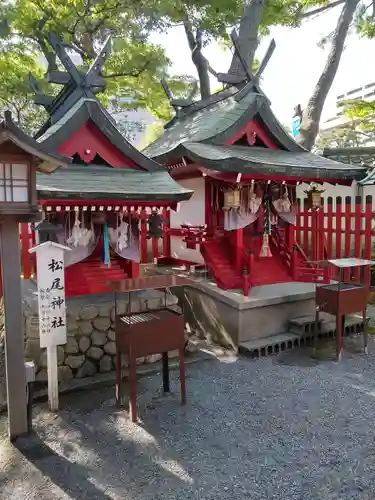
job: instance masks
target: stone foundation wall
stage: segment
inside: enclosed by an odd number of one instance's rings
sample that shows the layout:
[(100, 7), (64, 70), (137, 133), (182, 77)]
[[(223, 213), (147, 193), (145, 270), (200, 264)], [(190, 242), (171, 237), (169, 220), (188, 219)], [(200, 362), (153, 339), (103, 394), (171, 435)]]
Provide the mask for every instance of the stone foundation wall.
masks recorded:
[[(76, 299), (67, 303), (67, 326), (68, 336), (66, 345), (57, 347), (58, 363), (58, 373), (60, 382), (66, 382), (74, 378), (81, 378), (93, 376), (97, 373), (109, 372), (115, 369), (115, 355), (116, 351), (114, 326), (115, 312), (113, 301), (97, 303), (87, 303), (87, 296), (84, 303)], [(37, 370), (36, 380), (40, 382), (47, 382), (47, 364), (46, 349), (41, 349), (39, 345), (39, 319), (34, 307), (25, 304), (24, 312), (25, 320), (25, 358), (35, 362)], [(165, 293), (158, 291), (151, 291), (138, 295), (132, 294), (131, 312), (146, 311), (156, 309), (165, 303)], [(117, 312), (122, 314), (128, 311), (128, 300), (126, 296), (117, 302)], [(138, 360), (138, 364), (157, 362), (162, 355), (154, 355)], [(167, 294), (167, 306), (177, 305), (178, 300), (175, 295)]]

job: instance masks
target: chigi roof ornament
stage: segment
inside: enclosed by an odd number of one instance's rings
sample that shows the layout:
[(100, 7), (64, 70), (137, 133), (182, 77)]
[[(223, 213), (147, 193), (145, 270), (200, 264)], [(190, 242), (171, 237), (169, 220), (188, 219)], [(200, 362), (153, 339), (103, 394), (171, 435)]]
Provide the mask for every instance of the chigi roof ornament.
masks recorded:
[(218, 73), (217, 77), (218, 81), (224, 84), (238, 86), (242, 87), (251, 81), (255, 84), (258, 83), (268, 63), (271, 58), (276, 47), (275, 39), (272, 39), (265, 55), (260, 65), (255, 74), (252, 73), (252, 69), (248, 67), (246, 60), (241, 51), (239, 42), (239, 38), (235, 29), (233, 29), (231, 33), (231, 38), (233, 45), (235, 54), (236, 54), (244, 70), (246, 77), (245, 79), (240, 75), (229, 73)]
[(35, 102), (43, 106), (54, 119), (55, 122), (82, 97), (95, 100), (95, 94), (105, 91), (106, 85), (106, 78), (103, 74), (103, 67), (111, 52), (111, 41), (109, 36), (93, 62), (86, 72), (79, 70), (66, 50), (66, 46), (57, 34), (51, 32), (48, 36), (49, 43), (64, 67), (66, 71), (62, 71), (54, 70), (47, 73), (48, 82), (62, 85), (66, 88), (55, 97), (51, 97), (44, 94), (39, 83), (31, 73), (29, 75), (29, 82), (31, 87), (35, 93)]

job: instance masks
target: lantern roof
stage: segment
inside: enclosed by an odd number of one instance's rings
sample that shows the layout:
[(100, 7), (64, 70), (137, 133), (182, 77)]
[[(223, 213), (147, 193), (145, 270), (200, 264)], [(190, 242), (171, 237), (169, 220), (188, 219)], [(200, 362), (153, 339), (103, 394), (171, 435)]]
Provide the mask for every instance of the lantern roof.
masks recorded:
[(4, 119), (0, 123), (0, 152), (5, 142), (11, 142), (26, 153), (31, 156), (36, 160), (37, 170), (48, 174), (63, 166), (67, 166), (71, 162), (71, 158), (58, 154), (53, 150), (38, 142), (27, 134), (13, 122), (10, 110), (4, 113)]

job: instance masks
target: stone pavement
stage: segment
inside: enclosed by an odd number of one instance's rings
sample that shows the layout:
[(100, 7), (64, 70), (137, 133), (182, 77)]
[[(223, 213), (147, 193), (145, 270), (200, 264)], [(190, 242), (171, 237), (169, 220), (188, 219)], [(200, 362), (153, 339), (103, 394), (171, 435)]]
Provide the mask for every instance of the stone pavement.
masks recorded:
[[(281, 356), (254, 360), (229, 358), (225, 361), (206, 361), (188, 366), (188, 405), (181, 407), (178, 400), (177, 372), (172, 373), (172, 394), (164, 397), (160, 392), (161, 374), (140, 378), (139, 425), (129, 421), (127, 411), (115, 409), (113, 387), (107, 387), (61, 397), (61, 410), (58, 415), (49, 415), (45, 404), (36, 404), (34, 422), (35, 435), (17, 441), (17, 448), (7, 443), (4, 432), (0, 448), (0, 498), (10, 500), (158, 500), (245, 500), (333, 500), (369, 500), (375, 498), (375, 427), (372, 422), (375, 412), (375, 349), (367, 357), (347, 350), (342, 363), (310, 359), (307, 351), (292, 351)], [(5, 432), (5, 417), (0, 423)]]

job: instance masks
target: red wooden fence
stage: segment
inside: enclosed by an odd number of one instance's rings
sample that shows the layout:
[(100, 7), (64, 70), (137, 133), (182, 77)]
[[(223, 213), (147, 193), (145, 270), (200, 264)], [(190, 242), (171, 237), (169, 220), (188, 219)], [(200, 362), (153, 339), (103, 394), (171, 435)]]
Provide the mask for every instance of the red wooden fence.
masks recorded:
[[(319, 210), (312, 211), (303, 206), (304, 202), (300, 201), (295, 233), (296, 241), (310, 261), (351, 257), (367, 259), (371, 259), (373, 242), (375, 231), (373, 221), (375, 217), (372, 208), (372, 197), (368, 195), (364, 201), (361, 197), (346, 197), (344, 200), (340, 197), (333, 198), (329, 197)], [(365, 282), (370, 282), (371, 268), (367, 266), (363, 269)], [(356, 280), (360, 279), (361, 268), (353, 268), (351, 277)], [(349, 268), (345, 270), (344, 278), (349, 279), (351, 272)]]

